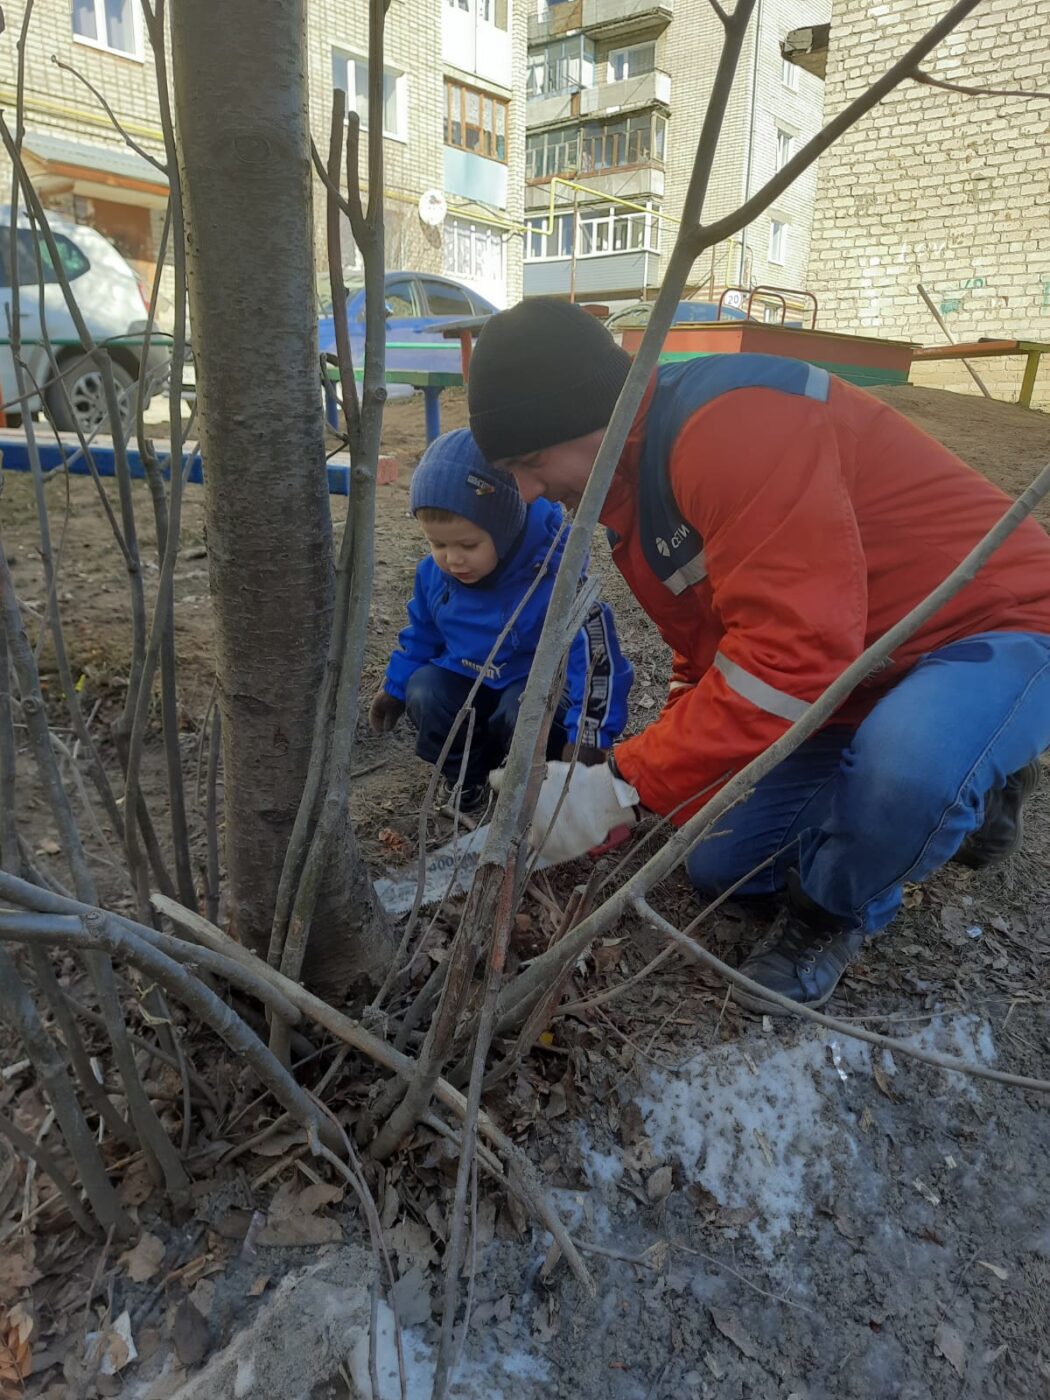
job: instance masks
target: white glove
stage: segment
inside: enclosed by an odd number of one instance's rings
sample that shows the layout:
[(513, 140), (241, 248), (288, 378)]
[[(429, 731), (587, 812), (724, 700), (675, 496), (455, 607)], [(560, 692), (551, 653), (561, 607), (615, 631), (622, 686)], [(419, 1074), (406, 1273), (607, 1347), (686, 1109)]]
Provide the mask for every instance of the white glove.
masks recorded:
[[(566, 783), (571, 764), (554, 760), (547, 763), (547, 775), (540, 790), (530, 832), (530, 844), (535, 850), (542, 842), (542, 855), (551, 864), (572, 860), (603, 844), (611, 831), (620, 826), (633, 826), (638, 820), (639, 794), (630, 784), (614, 775), (608, 764), (589, 767), (576, 765), (552, 829), (548, 831)], [(498, 791), (502, 781), (503, 770), (490, 774), (490, 783)]]

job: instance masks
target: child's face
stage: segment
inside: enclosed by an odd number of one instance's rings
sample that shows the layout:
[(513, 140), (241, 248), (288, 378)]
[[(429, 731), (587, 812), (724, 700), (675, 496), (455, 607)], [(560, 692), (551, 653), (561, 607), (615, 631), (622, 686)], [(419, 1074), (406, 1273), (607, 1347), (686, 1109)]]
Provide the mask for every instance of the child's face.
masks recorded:
[(474, 584), (491, 574), (499, 562), (493, 539), (489, 533), (463, 517), (457, 517), (451, 520), (435, 521), (419, 521), (430, 546), (432, 555), (439, 569), (465, 584)]

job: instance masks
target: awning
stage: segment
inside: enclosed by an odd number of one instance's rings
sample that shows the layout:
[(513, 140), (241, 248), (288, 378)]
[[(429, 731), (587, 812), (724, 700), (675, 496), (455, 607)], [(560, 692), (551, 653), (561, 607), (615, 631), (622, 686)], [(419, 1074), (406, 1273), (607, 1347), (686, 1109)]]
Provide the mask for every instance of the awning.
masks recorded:
[(43, 166), (46, 173), (123, 189), (164, 196), (168, 194), (168, 182), (165, 176), (144, 158), (123, 144), (95, 145), (48, 133), (25, 132), (23, 143), (24, 154)]
[(810, 26), (797, 28), (789, 32), (781, 45), (782, 56), (787, 60), (822, 80), (825, 79), (826, 67), (830, 35), (830, 24), (823, 23)]

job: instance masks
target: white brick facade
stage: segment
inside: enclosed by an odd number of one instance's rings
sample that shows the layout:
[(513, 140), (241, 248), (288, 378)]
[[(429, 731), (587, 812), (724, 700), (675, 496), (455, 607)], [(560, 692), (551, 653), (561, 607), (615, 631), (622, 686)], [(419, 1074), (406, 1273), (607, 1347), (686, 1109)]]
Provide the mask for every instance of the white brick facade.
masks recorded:
[[(822, 158), (809, 281), (821, 299), (821, 324), (828, 328), (944, 345), (944, 337), (915, 290), (923, 282), (957, 341), (1000, 336), (1050, 341), (1050, 103), (1044, 98), (971, 97), (908, 82), (895, 91)], [(925, 62), (933, 76), (967, 85), (1050, 91), (1050, 9), (1045, 0), (986, 0)], [(838, 112), (945, 11), (941, 0), (834, 0), (827, 72), (827, 113)], [(1022, 361), (986, 359), (975, 364), (996, 397), (1017, 398)], [(961, 364), (916, 366), (913, 381), (977, 392)], [(1050, 367), (1039, 375), (1034, 403), (1050, 406)]]

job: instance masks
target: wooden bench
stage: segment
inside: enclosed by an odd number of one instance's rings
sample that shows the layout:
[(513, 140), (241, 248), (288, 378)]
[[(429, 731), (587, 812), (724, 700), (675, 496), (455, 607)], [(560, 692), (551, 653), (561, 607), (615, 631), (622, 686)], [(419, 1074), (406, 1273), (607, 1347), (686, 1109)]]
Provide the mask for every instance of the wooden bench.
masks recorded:
[(1042, 355), (1050, 351), (1050, 343), (1025, 340), (1012, 340), (983, 338), (973, 342), (953, 344), (941, 347), (925, 347), (914, 350), (912, 361), (963, 360), (1009, 356), (1025, 356), (1026, 360), (1018, 402), (1023, 407), (1030, 408)]

